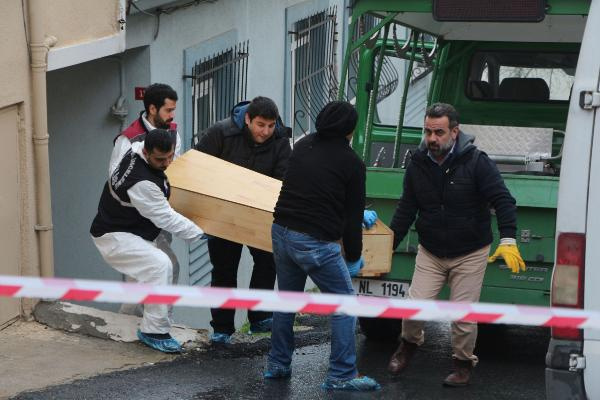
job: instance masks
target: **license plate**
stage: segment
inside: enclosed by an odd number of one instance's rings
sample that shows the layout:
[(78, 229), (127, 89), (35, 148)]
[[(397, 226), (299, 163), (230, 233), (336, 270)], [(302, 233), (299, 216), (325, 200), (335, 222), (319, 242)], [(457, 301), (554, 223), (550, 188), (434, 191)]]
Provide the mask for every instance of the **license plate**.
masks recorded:
[(372, 296), (396, 298), (404, 298), (408, 297), (409, 283), (403, 282), (391, 281), (375, 280), (369, 279), (353, 278), (352, 281), (354, 289), (356, 294), (366, 296)]

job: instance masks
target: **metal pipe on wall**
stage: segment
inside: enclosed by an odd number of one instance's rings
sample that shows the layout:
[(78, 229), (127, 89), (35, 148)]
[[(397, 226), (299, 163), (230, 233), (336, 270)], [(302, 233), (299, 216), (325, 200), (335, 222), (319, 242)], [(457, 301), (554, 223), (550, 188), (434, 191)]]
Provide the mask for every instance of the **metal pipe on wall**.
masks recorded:
[(128, 114), (128, 110), (127, 103), (125, 95), (125, 68), (123, 58), (119, 56), (117, 57), (109, 57), (108, 60), (114, 61), (118, 63), (119, 69), (119, 96), (115, 102), (111, 107), (111, 114), (117, 118), (120, 122), (120, 128), (118, 134), (125, 130), (127, 125), (126, 121)]
[(47, 114), (46, 78), (48, 52), (57, 42), (57, 38), (45, 35), (43, 31), (43, 24), (45, 0), (29, 0), (28, 5), (30, 53), (32, 93), (32, 113), (34, 152), (35, 189), (37, 222), (34, 227), (38, 237), (40, 274), (44, 277), (54, 277), (53, 234), (49, 164)]

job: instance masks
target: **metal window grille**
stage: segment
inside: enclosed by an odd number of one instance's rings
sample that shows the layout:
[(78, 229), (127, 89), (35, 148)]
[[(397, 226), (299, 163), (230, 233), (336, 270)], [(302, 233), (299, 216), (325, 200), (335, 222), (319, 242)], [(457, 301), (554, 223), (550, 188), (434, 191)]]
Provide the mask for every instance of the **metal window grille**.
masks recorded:
[[(192, 147), (196, 144), (203, 132), (216, 122), (228, 117), (234, 105), (247, 98), (247, 79), (249, 48), (248, 42), (243, 42), (197, 62), (193, 66), (191, 75), (184, 76), (192, 79)], [(207, 286), (211, 281), (210, 273), (212, 269), (208, 253), (207, 240), (201, 240), (189, 246), (189, 277), (191, 285)]]
[[(387, 56), (383, 61), (376, 102), (378, 103), (388, 97), (398, 88), (399, 78), (398, 72), (392, 64), (391, 66)], [(356, 49), (351, 55), (349, 65), (348, 81), (347, 100), (353, 102), (357, 93), (357, 79), (359, 59), (359, 49)], [(370, 30), (382, 20), (370, 14), (362, 14), (353, 33), (353, 41)]]
[(249, 42), (243, 42), (197, 62), (192, 69), (192, 75), (186, 77), (191, 78), (193, 90), (192, 95), (192, 145), (196, 144), (200, 136), (205, 130), (216, 122), (228, 117), (234, 105), (246, 98), (247, 92), (247, 80), (249, 49)]
[(337, 9), (335, 6), (295, 22), (290, 33), (291, 41), (291, 64), (292, 70), (291, 97), (294, 140), (314, 130), (314, 122), (318, 113), (326, 103), (336, 98), (338, 85), (336, 62), (337, 31), (336, 13)]

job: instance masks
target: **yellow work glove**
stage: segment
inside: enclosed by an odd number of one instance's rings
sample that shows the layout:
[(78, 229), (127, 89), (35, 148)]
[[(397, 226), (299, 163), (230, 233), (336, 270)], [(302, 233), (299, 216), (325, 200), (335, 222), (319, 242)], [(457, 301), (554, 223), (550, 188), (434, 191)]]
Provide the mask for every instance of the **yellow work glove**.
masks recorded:
[(516, 245), (516, 241), (510, 238), (501, 239), (500, 243), (493, 255), (488, 258), (488, 263), (494, 262), (500, 256), (503, 258), (507, 266), (511, 269), (512, 273), (518, 273), (526, 270), (525, 264)]

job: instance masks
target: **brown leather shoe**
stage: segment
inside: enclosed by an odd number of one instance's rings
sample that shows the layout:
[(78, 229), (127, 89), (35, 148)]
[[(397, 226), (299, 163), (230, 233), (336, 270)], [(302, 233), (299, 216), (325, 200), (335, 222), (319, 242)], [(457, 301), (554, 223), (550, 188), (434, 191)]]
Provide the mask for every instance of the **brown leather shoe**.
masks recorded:
[(417, 344), (406, 341), (407, 340), (402, 339), (402, 341), (398, 348), (391, 358), (388, 365), (388, 371), (393, 374), (397, 374), (406, 368), (410, 360), (414, 354), (418, 346)]
[(472, 360), (465, 360), (453, 359), (454, 367), (454, 372), (447, 376), (443, 382), (444, 386), (456, 387), (460, 387), (468, 385), (470, 378), (473, 365)]

